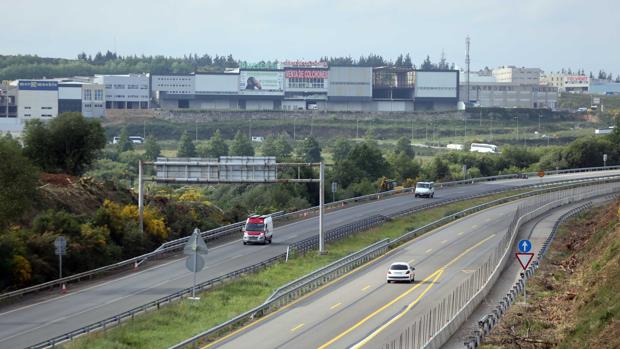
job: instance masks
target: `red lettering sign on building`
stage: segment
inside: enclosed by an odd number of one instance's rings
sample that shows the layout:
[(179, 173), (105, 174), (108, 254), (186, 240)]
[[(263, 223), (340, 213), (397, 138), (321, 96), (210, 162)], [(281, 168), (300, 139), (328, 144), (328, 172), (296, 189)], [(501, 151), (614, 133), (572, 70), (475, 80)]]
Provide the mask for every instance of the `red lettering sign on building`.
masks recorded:
[(287, 79), (290, 78), (316, 78), (327, 79), (328, 77), (328, 71), (320, 70), (286, 70), (285, 72), (285, 76)]

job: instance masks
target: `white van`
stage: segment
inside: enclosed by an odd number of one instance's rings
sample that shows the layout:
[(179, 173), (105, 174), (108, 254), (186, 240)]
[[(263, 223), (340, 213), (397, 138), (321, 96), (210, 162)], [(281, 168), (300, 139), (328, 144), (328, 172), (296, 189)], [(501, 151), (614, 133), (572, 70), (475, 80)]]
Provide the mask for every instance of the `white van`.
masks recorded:
[(246, 223), (242, 229), (243, 233), (243, 244), (245, 245), (249, 243), (271, 244), (273, 236), (273, 218), (269, 215), (252, 215), (246, 219)]
[(434, 183), (432, 182), (417, 182), (416, 185), (414, 195), (416, 197), (422, 197), (433, 198), (434, 196)]

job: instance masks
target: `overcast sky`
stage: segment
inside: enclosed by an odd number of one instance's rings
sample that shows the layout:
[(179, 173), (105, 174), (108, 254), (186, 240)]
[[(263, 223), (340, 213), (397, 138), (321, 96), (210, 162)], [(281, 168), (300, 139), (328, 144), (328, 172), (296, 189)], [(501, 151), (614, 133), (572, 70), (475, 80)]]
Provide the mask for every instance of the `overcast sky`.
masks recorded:
[(562, 67), (582, 68), (587, 71), (603, 69), (620, 74), (620, 1), (616, 0), (380, 0), (118, 0), (93, 1), (73, 0), (0, 0), (2, 10), (0, 32), (0, 54), (36, 54), (41, 56), (74, 58), (81, 51), (91, 54), (110, 49), (123, 55), (134, 54), (181, 56), (188, 53), (233, 54), (235, 58), (250, 61), (274, 59), (316, 59), (322, 56), (358, 56), (373, 52), (393, 60), (399, 53), (411, 53), (415, 64), (419, 65), (428, 53), (435, 62), (444, 50), (449, 62), (464, 66), (465, 36), (470, 34), (472, 69), (505, 65), (540, 67), (546, 70), (558, 70)]

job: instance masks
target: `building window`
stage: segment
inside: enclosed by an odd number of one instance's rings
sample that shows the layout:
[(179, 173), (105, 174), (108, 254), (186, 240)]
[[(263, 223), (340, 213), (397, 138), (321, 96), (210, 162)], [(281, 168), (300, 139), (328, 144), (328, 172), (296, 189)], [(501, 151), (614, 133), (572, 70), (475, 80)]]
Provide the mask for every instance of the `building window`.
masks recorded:
[(26, 106), (23, 108), (27, 109), (31, 109), (31, 107), (30, 106)]
[(114, 88), (117, 89), (124, 89), (127, 87), (123, 84), (114, 84)]
[(97, 100), (102, 101), (103, 99), (103, 90), (94, 90), (95, 92), (95, 100)]
[(86, 100), (91, 100), (92, 98), (92, 90), (88, 89), (85, 89), (84, 91), (84, 95), (83, 99)]
[(139, 86), (135, 84), (131, 84), (126, 87), (129, 89), (138, 89), (139, 87)]
[(113, 87), (113, 85), (111, 84), (106, 84), (105, 87), (107, 89), (112, 89)]
[(30, 114), (24, 114), (25, 117), (29, 117), (32, 115)]
[(148, 85), (141, 85), (141, 87), (139, 88), (144, 89), (148, 89)]
[(50, 110), (53, 108), (51, 107), (41, 107), (41, 109), (46, 110)]

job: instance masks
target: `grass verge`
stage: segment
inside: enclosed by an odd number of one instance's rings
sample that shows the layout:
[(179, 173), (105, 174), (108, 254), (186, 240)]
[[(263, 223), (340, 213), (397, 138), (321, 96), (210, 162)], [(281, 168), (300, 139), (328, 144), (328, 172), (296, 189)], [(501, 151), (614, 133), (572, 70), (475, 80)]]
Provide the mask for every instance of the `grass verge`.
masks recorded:
[(164, 307), (158, 311), (145, 314), (112, 329), (84, 336), (62, 346), (69, 349), (85, 348), (105, 349), (146, 348), (166, 348), (261, 304), (277, 288), (291, 281), (384, 238), (395, 238), (407, 232), (458, 211), (496, 199), (516, 194), (522, 191), (514, 191), (508, 193), (493, 195), (471, 200), (451, 204), (406, 217), (395, 219), (381, 226), (327, 245), (330, 254), (320, 255), (313, 252), (290, 259), (288, 263), (279, 263), (257, 273), (245, 276), (202, 293), (200, 301), (184, 300)]

